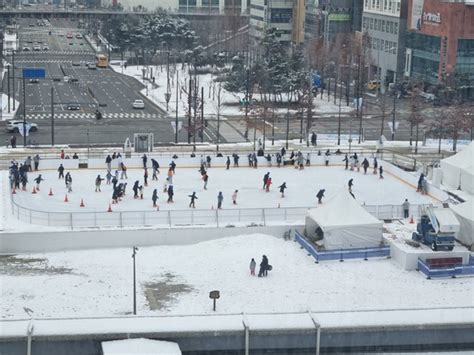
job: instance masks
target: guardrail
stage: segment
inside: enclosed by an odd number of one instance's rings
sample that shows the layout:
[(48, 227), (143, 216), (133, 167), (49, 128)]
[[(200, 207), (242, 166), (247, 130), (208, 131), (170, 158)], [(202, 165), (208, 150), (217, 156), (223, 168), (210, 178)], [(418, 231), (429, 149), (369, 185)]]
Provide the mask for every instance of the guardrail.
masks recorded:
[(319, 251), (317, 248), (307, 241), (306, 238), (297, 231), (295, 231), (295, 242), (298, 242), (302, 248), (303, 248), (311, 255), (316, 259), (315, 263), (319, 263), (319, 261), (330, 260), (338, 260), (342, 262), (346, 259), (362, 259), (367, 260), (371, 257), (390, 257), (390, 246), (359, 248), (343, 249)]
[(457, 265), (446, 267), (430, 267), (427, 262), (419, 258), (418, 261), (418, 271), (420, 271), (426, 275), (427, 279), (436, 278), (448, 277), (455, 278), (456, 276), (467, 275), (474, 275), (474, 259), (471, 255), (469, 259), (469, 264), (465, 265)]

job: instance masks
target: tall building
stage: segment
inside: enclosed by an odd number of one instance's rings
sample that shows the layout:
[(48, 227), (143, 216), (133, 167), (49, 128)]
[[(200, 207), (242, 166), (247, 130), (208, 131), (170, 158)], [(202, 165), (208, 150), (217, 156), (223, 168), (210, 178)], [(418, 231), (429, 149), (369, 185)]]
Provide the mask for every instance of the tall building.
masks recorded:
[(407, 10), (407, 0), (364, 0), (364, 4), (362, 24), (362, 30), (368, 37), (368, 41), (370, 57), (370, 64), (369, 74), (370, 78), (380, 80), (382, 85), (381, 89), (382, 93), (389, 84), (401, 78), (403, 74), (405, 46)]
[(300, 45), (304, 40), (304, 0), (250, 0), (250, 24), (249, 39), (251, 47), (251, 51), (258, 52), (258, 48), (266, 30), (270, 28), (276, 28), (279, 40), (284, 44), (286, 48), (290, 48), (291, 44), (296, 45)]
[[(173, 12), (190, 13), (223, 13), (227, 12), (238, 13), (245, 13), (247, 10), (247, 0), (117, 0), (124, 8), (126, 10), (132, 10), (140, 6), (150, 11), (154, 11), (158, 8)], [(104, 6), (112, 6), (112, 0), (103, 0)]]
[(464, 87), (465, 94), (474, 98), (474, 0), (408, 0), (408, 25), (407, 46), (405, 62), (405, 76), (421, 78), (426, 82), (432, 84), (444, 83), (450, 86), (460, 86)]

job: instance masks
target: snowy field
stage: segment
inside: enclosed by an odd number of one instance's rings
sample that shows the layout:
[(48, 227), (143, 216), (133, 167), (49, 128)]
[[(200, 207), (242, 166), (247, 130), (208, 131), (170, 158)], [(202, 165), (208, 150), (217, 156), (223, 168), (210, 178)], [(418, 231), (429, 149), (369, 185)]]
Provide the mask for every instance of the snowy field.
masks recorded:
[[(321, 188), (326, 190), (326, 199), (331, 198), (340, 189), (346, 189), (349, 179), (354, 178), (353, 192), (359, 204), (376, 205), (399, 205), (407, 198), (413, 204), (421, 204), (434, 202), (433, 198), (416, 193), (415, 189), (398, 178), (387, 173), (382, 181), (377, 175), (359, 173), (344, 170), (343, 166), (326, 167), (322, 166), (308, 167), (301, 171), (290, 167), (261, 167), (255, 169), (242, 166), (238, 168), (208, 168), (208, 190), (203, 190), (203, 182), (197, 168), (179, 168), (179, 160), (173, 182), (175, 192), (173, 204), (166, 204), (168, 196), (163, 190), (167, 170), (162, 168), (157, 181), (152, 181), (149, 168), (148, 187), (144, 187), (144, 199), (133, 199), (132, 186), (137, 179), (143, 185), (143, 169), (128, 169), (128, 179), (118, 181), (127, 183), (127, 194), (123, 200), (113, 207), (113, 211), (128, 211), (153, 210), (151, 198), (154, 189), (158, 190), (160, 210), (177, 210), (188, 209), (190, 194), (195, 190), (197, 194), (196, 209), (209, 209), (217, 207), (217, 192), (222, 191), (224, 196), (223, 209), (256, 208), (301, 207), (316, 206), (316, 194)], [(41, 184), (41, 191), (35, 195), (31, 194), (32, 183), (27, 192), (18, 191), (14, 198), (17, 204), (36, 210), (64, 212), (77, 211), (106, 211), (112, 197), (112, 185), (102, 184), (102, 192), (95, 192), (95, 178), (100, 173), (103, 179), (107, 170), (71, 170), (73, 192), (68, 195), (68, 203), (63, 202), (67, 191), (63, 178), (59, 181), (57, 171), (41, 171), (44, 180)], [(269, 171), (273, 181), (270, 193), (263, 190), (263, 175)], [(284, 199), (280, 195), (278, 187), (285, 181), (287, 186)], [(238, 189), (238, 205), (232, 205), (231, 194)], [(3, 179), (6, 192), (8, 190), (8, 173), (4, 172)], [(28, 180), (32, 181), (39, 174), (30, 172)], [(51, 187), (55, 196), (47, 196)], [(80, 207), (80, 200), (84, 199), (85, 207)], [(3, 199), (10, 199), (7, 192)], [(245, 163), (246, 158), (242, 157), (241, 164)], [(342, 160), (343, 156), (331, 158)]]
[[(138, 314), (213, 314), (209, 291), (219, 289), (222, 297), (217, 301), (217, 313), (297, 312), (339, 310), (398, 309), (474, 306), (474, 284), (470, 278), (428, 280), (420, 273), (401, 270), (393, 260), (377, 259), (366, 261), (324, 262), (317, 265), (296, 243), (261, 234), (255, 234), (222, 239), (184, 246), (165, 246), (140, 248), (137, 255), (137, 290)], [(25, 255), (0, 258), (2, 274), (0, 311), (3, 319), (27, 318), (24, 307), (32, 309), (34, 318), (123, 315), (132, 312), (132, 249), (108, 249)], [(259, 264), (262, 254), (266, 254), (273, 269), (267, 278), (251, 277), (248, 271), (250, 259), (254, 257)]]

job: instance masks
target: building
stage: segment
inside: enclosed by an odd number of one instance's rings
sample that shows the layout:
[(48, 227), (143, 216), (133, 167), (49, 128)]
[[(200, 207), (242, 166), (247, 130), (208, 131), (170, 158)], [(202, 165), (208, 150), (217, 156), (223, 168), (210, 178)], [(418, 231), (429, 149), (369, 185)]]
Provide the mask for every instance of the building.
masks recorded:
[[(124, 10), (131, 11), (138, 8), (145, 9), (149, 11), (153, 11), (159, 8), (172, 12), (191, 13), (223, 13), (227, 12), (238, 13), (245, 13), (247, 10), (247, 0), (158, 0), (117, 0), (117, 2), (123, 6)], [(112, 6), (114, 0), (103, 0), (102, 2), (104, 7)]]
[(393, 83), (400, 78), (403, 74), (405, 54), (405, 45), (407, 14), (407, 0), (364, 0), (364, 4), (362, 24), (362, 30), (367, 37), (367, 42), (369, 46), (370, 59), (369, 76), (371, 80), (380, 80), (381, 84), (381, 91), (384, 92), (389, 83)]
[(16, 33), (12, 33), (6, 32), (3, 35), (3, 56), (6, 56), (11, 55), (12, 52), (18, 50), (19, 43), (18, 42), (18, 38)]
[(407, 45), (405, 63), (405, 75), (414, 78), (420, 78), (429, 84), (445, 84), (452, 87), (462, 87), (465, 94), (470, 97), (474, 97), (473, 89), (474, 85), (474, 0), (408, 0), (408, 24)]
[(249, 41), (252, 52), (258, 52), (258, 48), (266, 30), (270, 28), (276, 28), (281, 43), (288, 49), (293, 45), (300, 45), (304, 40), (304, 19), (305, 15), (304, 0), (250, 0), (250, 22)]

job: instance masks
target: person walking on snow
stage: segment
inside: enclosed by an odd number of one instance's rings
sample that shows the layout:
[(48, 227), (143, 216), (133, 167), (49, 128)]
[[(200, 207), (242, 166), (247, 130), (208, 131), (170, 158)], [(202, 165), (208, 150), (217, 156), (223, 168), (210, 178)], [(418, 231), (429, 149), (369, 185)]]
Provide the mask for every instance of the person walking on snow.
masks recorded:
[(232, 195), (231, 197), (232, 199), (233, 205), (237, 205), (237, 200), (238, 190), (235, 190)]
[(105, 179), (102, 179), (100, 175), (98, 175), (95, 181), (95, 192), (101, 192), (100, 186), (101, 188), (101, 182)]
[(272, 178), (270, 177), (269, 176), (266, 183), (266, 187), (265, 191), (268, 192), (269, 192), (271, 184), (272, 184)]
[(194, 192), (190, 195), (187, 196), (190, 197), (190, 202), (189, 207), (195, 208), (195, 200), (199, 198), (196, 196), (196, 192)]
[(231, 164), (230, 159), (230, 158), (231, 157), (227, 156), (226, 165), (226, 170), (229, 170), (230, 166), (230, 162)]
[(350, 193), (352, 193), (352, 187), (354, 186), (352, 177), (348, 182), (348, 188)]
[(369, 165), (369, 160), (368, 162), (367, 158), (364, 158), (362, 165), (364, 170), (364, 175), (368, 174), (367, 173), (367, 172)]
[(134, 192), (134, 199), (137, 199), (138, 197), (139, 182), (138, 180), (136, 181), (135, 182), (132, 188), (132, 189)]
[(207, 190), (207, 186), (209, 177), (206, 171), (203, 176), (202, 177), (202, 178), (204, 182), (204, 190)]
[(147, 167), (147, 161), (148, 159), (146, 154), (145, 153), (142, 157), (143, 167), (145, 170)]
[(264, 175), (263, 180), (263, 189), (265, 189), (267, 184), (267, 183), (270, 173), (268, 172)]
[(173, 203), (174, 201), (173, 202), (174, 190), (173, 185), (169, 185), (167, 189), (168, 198), (167, 203)]
[(260, 264), (260, 268), (258, 276), (259, 277), (267, 276), (269, 262), (267, 257), (264, 254), (262, 257), (262, 260)]
[(222, 203), (224, 198), (222, 192), (220, 191), (217, 198), (218, 204), (217, 203), (218, 209), (222, 209)]
[(406, 220), (409, 216), (409, 212), (410, 204), (408, 200), (409, 199), (405, 199), (405, 200), (402, 205), (404, 216), (404, 217)]
[(256, 262), (254, 258), (252, 258), (250, 264), (249, 269), (250, 267), (250, 274), (251, 276), (255, 276), (255, 274)]
[(322, 198), (324, 197), (325, 189), (320, 189), (316, 196), (318, 199), (318, 204), (322, 204)]
[(59, 172), (58, 179), (64, 178), (64, 170), (65, 170), (62, 164), (61, 163), (57, 170)]
[(157, 207), (156, 204), (157, 199), (158, 201), (157, 189), (154, 189), (153, 192), (152, 197), (153, 207)]
[(285, 181), (283, 184), (279, 186), (279, 189), (281, 190), (279, 190), (281, 194), (282, 199), (283, 198), (285, 197), (284, 194), (285, 189), (287, 188), (286, 183)]
[(381, 165), (379, 168), (379, 177), (380, 179), (384, 179), (383, 174), (383, 168)]
[(40, 191), (40, 185), (41, 181), (44, 181), (44, 179), (42, 179), (42, 175), (40, 173), (37, 178), (34, 179), (34, 180), (36, 183), (36, 190), (39, 191)]

